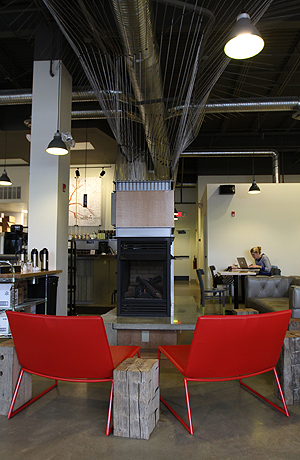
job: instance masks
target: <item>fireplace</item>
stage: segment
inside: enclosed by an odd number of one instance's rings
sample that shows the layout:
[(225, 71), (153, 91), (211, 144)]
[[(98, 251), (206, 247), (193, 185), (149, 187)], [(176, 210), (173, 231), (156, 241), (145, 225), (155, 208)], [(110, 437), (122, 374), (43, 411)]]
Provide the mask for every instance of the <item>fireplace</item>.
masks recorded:
[(172, 181), (115, 181), (115, 190), (112, 196), (112, 224), (116, 227), (117, 247), (117, 316), (161, 316), (172, 317), (174, 313), (174, 266), (173, 255), (174, 209), (174, 193)]
[(170, 316), (171, 300), (171, 265), (172, 257), (171, 253), (172, 237), (118, 237), (117, 260), (117, 265), (118, 279), (117, 312), (118, 316)]

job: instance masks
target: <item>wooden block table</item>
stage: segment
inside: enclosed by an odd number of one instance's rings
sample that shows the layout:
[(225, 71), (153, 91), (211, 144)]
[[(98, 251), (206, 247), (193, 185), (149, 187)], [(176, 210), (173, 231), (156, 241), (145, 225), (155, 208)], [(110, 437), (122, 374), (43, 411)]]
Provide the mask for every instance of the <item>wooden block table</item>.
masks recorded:
[(289, 324), (288, 330), (291, 331), (300, 331), (300, 318), (291, 318)]
[(128, 358), (115, 369), (113, 377), (114, 383), (114, 392), (113, 413), (114, 435), (118, 436), (142, 439), (149, 439), (150, 435), (159, 419), (159, 383), (158, 360), (154, 359)]
[(258, 314), (260, 313), (256, 310), (252, 308), (237, 308), (239, 309), (234, 309), (232, 310), (233, 314), (238, 315), (245, 315), (254, 314)]
[[(276, 369), (287, 405), (293, 405), (300, 404), (300, 331), (288, 331), (286, 334), (280, 356)], [(280, 397), (277, 386), (274, 381), (274, 392), (277, 397)]]
[[(14, 345), (13, 340), (10, 339), (0, 344), (0, 414), (7, 415), (17, 380), (20, 372), (20, 367)], [(32, 398), (32, 375), (25, 372), (23, 377), (14, 408), (16, 409), (24, 404)]]

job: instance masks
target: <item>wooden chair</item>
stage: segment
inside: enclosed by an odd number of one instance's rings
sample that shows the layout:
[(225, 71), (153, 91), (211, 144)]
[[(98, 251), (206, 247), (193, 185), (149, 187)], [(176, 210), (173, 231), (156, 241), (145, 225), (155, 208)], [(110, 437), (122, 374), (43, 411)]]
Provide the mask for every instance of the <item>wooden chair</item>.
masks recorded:
[(213, 299), (214, 302), (216, 296), (218, 297), (219, 301), (219, 306), (220, 314), (226, 315), (225, 314), (225, 300), (226, 288), (215, 288), (205, 289), (203, 280), (202, 275), (204, 275), (204, 270), (199, 268), (196, 271), (200, 287), (201, 301), (200, 308), (203, 315), (205, 314), (205, 300), (208, 299)]
[[(287, 416), (289, 415), (283, 394), (275, 367), (278, 361), (291, 315), (291, 309), (279, 312), (256, 315), (220, 316), (202, 316), (198, 318), (193, 338), (191, 345), (182, 345), (158, 346), (158, 360), (161, 353), (171, 362), (184, 377), (184, 383), (188, 417), (188, 426), (183, 420), (161, 396), (161, 400), (166, 406), (192, 435), (193, 429), (188, 388), (188, 381), (210, 382), (215, 381), (238, 380), (242, 386)], [(283, 405), (283, 409), (267, 399), (242, 381), (245, 377), (252, 377), (269, 371), (273, 370)]]
[[(52, 316), (6, 311), (21, 369), (7, 417), (7, 420), (58, 385), (58, 380), (74, 382), (111, 382), (111, 386), (106, 431), (107, 436), (112, 430), (111, 419), (113, 392), (113, 370), (124, 360), (137, 354), (140, 356), (140, 346), (109, 346), (104, 324), (102, 317), (83, 317)], [(55, 380), (54, 384), (13, 412), (14, 405), (24, 372)]]

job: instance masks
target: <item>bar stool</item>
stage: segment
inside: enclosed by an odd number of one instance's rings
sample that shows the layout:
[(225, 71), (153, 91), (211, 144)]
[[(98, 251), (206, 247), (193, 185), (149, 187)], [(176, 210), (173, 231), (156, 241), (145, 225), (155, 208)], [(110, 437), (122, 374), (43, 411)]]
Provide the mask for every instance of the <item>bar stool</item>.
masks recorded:
[(225, 297), (226, 289), (224, 288), (215, 288), (205, 289), (203, 280), (202, 275), (204, 275), (204, 270), (200, 268), (196, 270), (200, 286), (201, 296), (201, 300), (200, 309), (203, 315), (205, 314), (205, 299), (208, 299), (215, 298), (215, 296), (218, 296), (219, 300), (219, 304), (220, 314), (226, 315), (225, 314)]

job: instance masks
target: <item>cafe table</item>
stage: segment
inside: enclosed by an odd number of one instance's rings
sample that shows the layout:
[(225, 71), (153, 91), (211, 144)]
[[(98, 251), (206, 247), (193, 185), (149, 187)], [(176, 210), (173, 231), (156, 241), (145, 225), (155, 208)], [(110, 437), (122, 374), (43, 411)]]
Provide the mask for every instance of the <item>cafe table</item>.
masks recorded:
[(254, 276), (259, 272), (255, 270), (241, 269), (234, 269), (233, 267), (232, 271), (218, 271), (219, 274), (223, 276), (233, 276), (234, 292), (234, 309), (238, 309), (239, 307), (239, 277), (241, 277), (241, 287), (242, 293), (241, 291), (242, 302), (244, 303), (245, 299), (244, 288), (244, 282), (245, 276)]

